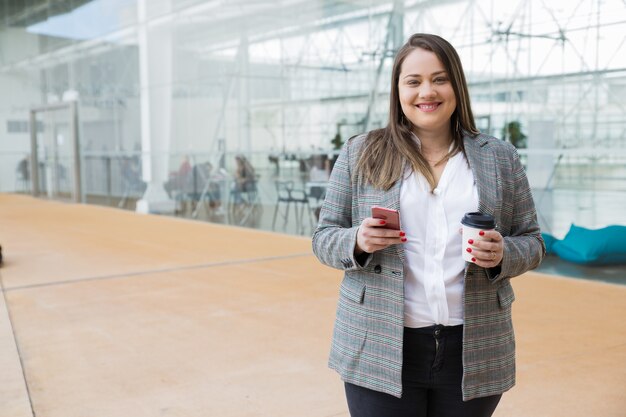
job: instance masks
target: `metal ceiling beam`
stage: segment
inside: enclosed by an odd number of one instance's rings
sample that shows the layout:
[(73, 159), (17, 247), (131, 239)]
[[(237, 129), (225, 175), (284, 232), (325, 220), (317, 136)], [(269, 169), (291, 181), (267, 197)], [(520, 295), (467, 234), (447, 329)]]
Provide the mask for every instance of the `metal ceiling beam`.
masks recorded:
[(30, 0), (27, 2), (6, 1), (4, 6), (5, 18), (0, 20), (0, 24), (13, 27), (15, 26), (24, 27), (41, 22), (58, 15), (68, 13), (93, 0)]
[(496, 85), (499, 84), (512, 84), (517, 83), (524, 84), (535, 81), (545, 81), (557, 79), (579, 78), (604, 76), (604, 75), (624, 73), (626, 77), (626, 68), (618, 68), (616, 69), (607, 69), (603, 70), (567, 73), (563, 73), (540, 76), (536, 76), (512, 78), (495, 78), (491, 80), (488, 80), (472, 82), (468, 81), (468, 85), (471, 87), (484, 87), (492, 84)]
[[(393, 0), (389, 4), (377, 7), (373, 13), (370, 8), (364, 8), (360, 14), (359, 9), (331, 18), (321, 18), (306, 24), (297, 24), (277, 30), (273, 21), (264, 26), (261, 26), (251, 29), (258, 34), (250, 37), (250, 44), (276, 39), (299, 36), (340, 27), (359, 22), (388, 17), (393, 7)], [(403, 7), (405, 13), (425, 8), (465, 2), (467, 0), (423, 0)], [(213, 33), (223, 34), (238, 25), (240, 19), (248, 20), (254, 18), (258, 20), (255, 16), (250, 15), (222, 22), (213, 26)], [(216, 51), (229, 48), (236, 47), (237, 38), (235, 33), (231, 39), (225, 39), (211, 48), (204, 48), (204, 51)], [(196, 32), (199, 39), (204, 42), (211, 38), (211, 34)], [(303, 10), (294, 10), (295, 15), (301, 14)]]

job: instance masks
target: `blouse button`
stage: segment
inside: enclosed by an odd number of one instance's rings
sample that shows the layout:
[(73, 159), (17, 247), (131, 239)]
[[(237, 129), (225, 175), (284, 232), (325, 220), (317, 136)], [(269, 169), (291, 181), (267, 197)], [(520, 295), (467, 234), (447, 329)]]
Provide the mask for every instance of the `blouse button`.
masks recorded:
[(382, 269), (381, 265), (376, 265), (374, 268), (374, 272), (378, 274), (380, 274), (382, 270)]

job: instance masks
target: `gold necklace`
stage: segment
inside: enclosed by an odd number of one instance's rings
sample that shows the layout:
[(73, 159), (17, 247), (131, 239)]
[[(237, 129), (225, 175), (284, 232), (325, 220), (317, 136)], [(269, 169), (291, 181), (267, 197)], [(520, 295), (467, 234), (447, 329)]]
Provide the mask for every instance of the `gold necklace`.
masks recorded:
[(424, 157), (424, 158), (430, 165), (434, 167), (448, 159), (448, 155), (447, 153), (442, 156), (435, 159), (430, 159), (425, 156)]
[(443, 155), (435, 159), (430, 159), (424, 154), (426, 153), (422, 153), (422, 155), (427, 162), (428, 162), (431, 167), (435, 167), (440, 164), (448, 160), (449, 158), (449, 151), (450, 147), (449, 146), (445, 148), (440, 148), (444, 150), (445, 151), (438, 150), (436, 153), (439, 155)]

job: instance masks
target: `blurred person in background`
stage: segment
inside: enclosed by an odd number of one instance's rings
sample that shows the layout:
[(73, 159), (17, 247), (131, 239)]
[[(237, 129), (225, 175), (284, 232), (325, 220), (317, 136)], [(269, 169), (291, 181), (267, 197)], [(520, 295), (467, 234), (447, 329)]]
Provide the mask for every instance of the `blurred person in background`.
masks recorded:
[(255, 170), (252, 165), (244, 155), (239, 155), (235, 156), (236, 166), (234, 179), (235, 181), (233, 191), (235, 204), (240, 204), (244, 202), (242, 194), (247, 192), (256, 191), (256, 177)]
[(185, 155), (178, 170), (178, 173), (179, 177), (183, 178), (187, 176), (192, 170), (192, 166), (191, 164), (189, 155)]

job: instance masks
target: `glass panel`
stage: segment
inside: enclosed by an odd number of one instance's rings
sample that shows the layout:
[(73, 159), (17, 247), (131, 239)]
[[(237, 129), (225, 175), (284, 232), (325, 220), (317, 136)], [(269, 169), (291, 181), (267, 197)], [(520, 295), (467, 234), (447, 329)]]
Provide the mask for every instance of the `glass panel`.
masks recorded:
[[(621, 0), (562, 2), (527, 1), (499, 2), (488, 0), (432, 2), (354, 0), (221, 1), (213, 0), (74, 0), (42, 3), (38, 8), (31, 2), (7, 2), (0, 11), (0, 153), (1, 191), (27, 191), (28, 182), (21, 181), (17, 166), (29, 149), (29, 132), (18, 127), (27, 122), (30, 108), (77, 99), (84, 190), (87, 202), (134, 209), (148, 186), (157, 184), (175, 203), (176, 215), (292, 233), (310, 233), (309, 217), (296, 215), (292, 203), (286, 225), (275, 208), (287, 206), (279, 197), (276, 182), (291, 184), (294, 194), (321, 184), (327, 168), (313, 169), (316, 160), (331, 160), (346, 139), (360, 132), (386, 125), (393, 53), (412, 32), (433, 32), (451, 41), (461, 56), (469, 84), (474, 114), (482, 131), (517, 144), (527, 165), (545, 229), (561, 235), (571, 222), (596, 228), (609, 221), (625, 223), (601, 210), (610, 201), (626, 202), (626, 176), (622, 170), (626, 141), (626, 46), (622, 35), (626, 30), (626, 10)], [(65, 198), (71, 183), (71, 169), (64, 177), (59, 166), (67, 165), (65, 150), (67, 132), (60, 115), (41, 115), (39, 141), (55, 151), (42, 161), (50, 172), (44, 181), (45, 191)], [(255, 191), (235, 189), (236, 155), (243, 154), (255, 169)], [(253, 201), (249, 216), (231, 211), (241, 201)], [(138, 6), (145, 7), (145, 24), (138, 25)], [(320, 198), (311, 198), (310, 205), (320, 203)], [(188, 177), (186, 159), (194, 177)]]
[(73, 168), (74, 158), (72, 139), (71, 116), (69, 108), (53, 110), (48, 110), (36, 113), (36, 121), (41, 123), (42, 130), (37, 132), (37, 148), (39, 183), (39, 191), (41, 195), (45, 195), (52, 199), (71, 200), (73, 196), (74, 172)]

